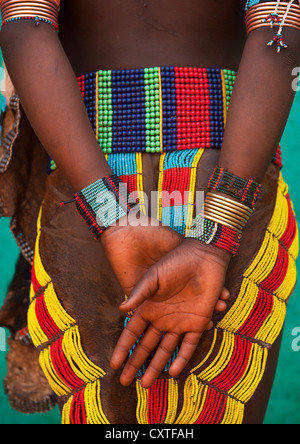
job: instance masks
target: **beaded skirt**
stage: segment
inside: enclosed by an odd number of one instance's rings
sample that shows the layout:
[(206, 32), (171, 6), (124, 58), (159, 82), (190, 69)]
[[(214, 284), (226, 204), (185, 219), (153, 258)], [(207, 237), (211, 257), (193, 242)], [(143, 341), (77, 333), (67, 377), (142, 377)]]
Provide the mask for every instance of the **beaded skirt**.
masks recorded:
[[(179, 380), (169, 379), (166, 373), (175, 357), (175, 353), (161, 378), (148, 390), (142, 389), (139, 379), (146, 369), (141, 368), (136, 383), (129, 388), (121, 387), (116, 373), (109, 368), (110, 355), (125, 324), (118, 311), (120, 291), (99, 244), (94, 242), (72, 205), (62, 210), (56, 204), (72, 196), (72, 191), (59, 170), (50, 174), (39, 223), (32, 277), (32, 284), (28, 317), (30, 334), (40, 353), (40, 364), (61, 405), (63, 423), (104, 423), (236, 424), (243, 423), (246, 405), (258, 389), (265, 372), (270, 350), (282, 330), (286, 311), (286, 304), (296, 283), (295, 261), (298, 254), (298, 231), (291, 201), (279, 168), (281, 162), (279, 149), (264, 181), (263, 191), (255, 213), (246, 229), (240, 250), (230, 266), (227, 285), (232, 295), (227, 312), (214, 318), (215, 328), (204, 335), (192, 361)], [(203, 190), (217, 161), (222, 143), (228, 108), (236, 73), (219, 69), (154, 68), (126, 71), (101, 71), (80, 77), (78, 81), (94, 132), (111, 168), (128, 186), (130, 192), (135, 193), (144, 211), (154, 207), (157, 219), (184, 235), (190, 228), (196, 209), (196, 190)], [(152, 191), (158, 191), (154, 202), (150, 195)], [(73, 242), (65, 242), (65, 232)], [(165, 200), (164, 190), (171, 198)], [(52, 162), (50, 170), (56, 169)]]

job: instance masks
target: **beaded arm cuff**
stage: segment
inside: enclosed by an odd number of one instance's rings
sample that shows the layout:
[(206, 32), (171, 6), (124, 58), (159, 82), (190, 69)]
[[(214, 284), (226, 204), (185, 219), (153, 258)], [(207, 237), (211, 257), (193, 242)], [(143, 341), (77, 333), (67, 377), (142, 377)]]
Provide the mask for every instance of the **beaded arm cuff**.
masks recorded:
[[(260, 191), (261, 185), (251, 180), (238, 177), (220, 167), (216, 167), (208, 184), (209, 192), (204, 203), (204, 212), (196, 217), (192, 227), (187, 237), (197, 239), (205, 243), (217, 246), (235, 255), (239, 247), (243, 231), (254, 210), (253, 209)], [(240, 203), (232, 199), (232, 197), (241, 201)]]
[(2, 26), (8, 23), (16, 21), (25, 20), (34, 20), (37, 25), (42, 22), (52, 25), (58, 32), (58, 16), (59, 10), (60, 0), (38, 0), (34, 1), (26, 0), (0, 0), (1, 11), (2, 19)]
[(241, 235), (233, 230), (221, 224), (208, 219), (200, 215), (198, 215), (195, 219), (192, 227), (187, 237), (190, 238), (196, 239), (208, 245), (214, 245), (223, 249), (234, 255), (236, 254), (239, 246), (240, 245)]
[(208, 189), (212, 191), (217, 191), (239, 200), (250, 208), (254, 208), (257, 199), (261, 188), (260, 184), (252, 180), (248, 179), (243, 179), (229, 172), (223, 168), (216, 167), (214, 171), (208, 184)]
[(132, 211), (137, 205), (130, 197), (127, 189), (125, 185), (117, 175), (111, 175), (99, 180), (75, 195), (74, 199), (72, 201), (63, 203), (61, 205), (73, 202), (76, 203), (77, 210), (89, 227), (89, 229), (97, 240), (107, 228)]
[(283, 37), (282, 33), (285, 26), (291, 27), (300, 31), (300, 0), (298, 0), (299, 5), (296, 4), (296, 0), (279, 0), (271, 2), (262, 2), (259, 0), (247, 0), (246, 7), (246, 26), (248, 35), (255, 30), (264, 27), (271, 27), (278, 26), (278, 30), (277, 33), (273, 39), (266, 44), (269, 46), (276, 44), (278, 54), (282, 48), (287, 48), (287, 45)]

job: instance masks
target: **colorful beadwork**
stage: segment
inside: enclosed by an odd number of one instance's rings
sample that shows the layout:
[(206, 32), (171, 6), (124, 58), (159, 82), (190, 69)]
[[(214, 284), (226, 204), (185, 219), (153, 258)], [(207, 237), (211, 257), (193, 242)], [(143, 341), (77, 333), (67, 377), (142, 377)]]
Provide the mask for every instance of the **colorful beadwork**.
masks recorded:
[[(269, 350), (278, 337), (284, 324), (287, 301), (296, 283), (296, 260), (299, 250), (298, 231), (287, 187), (280, 174), (276, 204), (262, 244), (251, 264), (244, 274), (238, 298), (223, 319), (215, 328), (211, 348), (203, 361), (193, 369), (185, 382), (183, 405), (179, 408), (179, 386), (175, 380), (158, 380), (150, 390), (142, 388), (138, 379), (136, 383), (137, 397), (137, 409), (136, 414), (139, 424), (159, 423), (172, 424), (239, 424), (243, 422), (245, 404), (251, 399), (259, 385), (264, 373)], [(65, 424), (105, 424), (109, 422), (104, 412), (101, 397), (101, 387), (105, 380), (105, 372), (90, 361), (82, 349), (80, 333), (75, 321), (65, 310), (60, 302), (51, 279), (42, 263), (40, 252), (41, 223), (39, 218), (37, 240), (32, 275), (32, 282), (28, 318), (30, 335), (40, 354), (40, 363), (54, 392), (65, 401), (61, 420)], [(133, 163), (128, 172), (136, 171)]]
[(59, 28), (57, 24), (50, 20), (46, 19), (42, 17), (36, 16), (29, 16), (25, 15), (27, 16), (21, 16), (8, 19), (2, 22), (2, 26), (3, 26), (8, 23), (25, 20), (30, 20), (35, 21), (36, 24), (40, 23), (44, 23), (52, 25), (58, 32)]
[(130, 198), (128, 191), (124, 184), (118, 176), (112, 175), (99, 180), (86, 188), (80, 192), (75, 194), (75, 199), (77, 210), (86, 222), (90, 230), (96, 239), (99, 239), (100, 235), (110, 226), (133, 210), (137, 203)]
[(259, 1), (261, 0), (247, 0), (246, 3), (246, 10), (250, 9), (253, 6), (261, 2)]
[[(100, 147), (105, 154), (118, 154), (155, 153), (177, 152), (183, 150), (196, 150), (208, 148), (221, 149), (227, 117), (228, 109), (236, 77), (236, 72), (224, 69), (184, 68), (170, 68), (164, 67), (117, 71), (100, 71), (80, 76), (78, 82), (90, 121)], [(54, 162), (50, 158), (47, 171), (50, 173), (56, 169)], [(273, 161), (281, 165), (280, 150)]]
[(105, 372), (89, 360), (82, 348), (80, 332), (75, 320), (66, 312), (57, 296), (51, 279), (43, 266), (39, 250), (41, 230), (41, 213), (38, 223), (37, 239), (32, 273), (32, 282), (30, 294), (30, 305), (28, 313), (28, 324), (30, 335), (34, 344), (40, 351), (39, 361), (42, 369), (51, 387), (58, 397), (68, 397), (62, 412), (62, 423), (67, 424), (107, 424), (108, 420), (102, 410), (101, 397), (101, 380), (105, 377)]
[(205, 149), (200, 150), (190, 150), (179, 152), (165, 153), (161, 155), (159, 166), (158, 197), (158, 211), (157, 218), (163, 223), (169, 226), (176, 231), (183, 235), (190, 229), (194, 215), (195, 191), (197, 173), (197, 169)]
[(225, 226), (219, 223), (214, 222), (200, 215), (198, 215), (194, 220), (192, 227), (187, 236), (189, 238), (196, 239), (208, 245), (214, 245), (227, 251), (233, 255), (237, 253), (238, 248), (240, 244), (241, 236), (240, 234)]
[(79, 77), (78, 81), (90, 120), (100, 146), (105, 153), (138, 152), (158, 153), (172, 151), (205, 148), (221, 148), (228, 106), (236, 76), (234, 71), (215, 69), (197, 68), (158, 67), (132, 70), (106, 71), (100, 71)]
[[(283, 327), (286, 313), (286, 303), (295, 286), (297, 273), (295, 261), (299, 252), (299, 244), (298, 231), (287, 187), (280, 174), (277, 199), (273, 216), (266, 232), (264, 240), (256, 256), (244, 274), (238, 298), (224, 318), (214, 329), (214, 336), (210, 350), (202, 362), (190, 372), (185, 384), (183, 407), (178, 411), (178, 400), (173, 399), (172, 407), (177, 410), (173, 424), (243, 424), (245, 405), (250, 401), (259, 386), (265, 371), (269, 350), (278, 337)], [(137, 417), (139, 424), (153, 424), (153, 419), (147, 412), (151, 411), (153, 405), (165, 405), (163, 400), (157, 393), (155, 403), (153, 399), (155, 390), (141, 388), (138, 380), (137, 385), (138, 402)]]
[(261, 189), (261, 185), (254, 181), (249, 179), (243, 179), (229, 172), (223, 168), (216, 167), (212, 175), (208, 184), (208, 189), (211, 190), (220, 192), (232, 197), (238, 199), (246, 205), (253, 209), (257, 200), (259, 193)]

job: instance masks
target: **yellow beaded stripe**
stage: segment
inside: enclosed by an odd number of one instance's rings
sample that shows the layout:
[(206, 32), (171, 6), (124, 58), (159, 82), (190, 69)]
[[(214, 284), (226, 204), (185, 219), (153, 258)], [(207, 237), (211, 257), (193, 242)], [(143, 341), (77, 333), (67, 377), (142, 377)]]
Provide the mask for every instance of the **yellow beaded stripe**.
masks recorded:
[[(43, 266), (39, 250), (39, 246), (41, 231), (41, 213), (38, 222), (38, 232), (35, 252), (34, 269), (36, 277), (41, 287), (37, 293), (31, 288), (30, 298), (31, 302), (28, 313), (28, 326), (34, 345), (39, 348), (40, 353), (39, 360), (42, 369), (51, 387), (58, 397), (69, 396), (62, 413), (62, 423), (67, 424), (76, 422), (76, 415), (73, 411), (77, 409), (78, 402), (82, 402), (81, 408), (87, 424), (107, 424), (108, 420), (102, 410), (100, 393), (101, 387), (100, 380), (105, 376), (105, 372), (88, 359), (82, 347), (81, 336), (76, 322), (64, 309), (57, 296), (51, 279)], [(40, 300), (42, 297), (45, 303), (43, 316), (48, 317), (48, 323), (43, 320), (42, 324), (38, 313)], [(53, 337), (49, 337), (49, 332), (43, 330), (45, 325), (54, 325), (59, 334)], [(69, 371), (64, 374), (62, 367), (68, 367)], [(55, 358), (57, 349), (61, 357)], [(62, 355), (63, 361), (59, 362)]]
[(142, 157), (142, 153), (136, 153), (136, 157), (137, 175), (137, 193), (141, 212), (143, 212), (146, 216), (147, 210), (145, 206), (144, 192), (143, 183), (143, 168)]
[(224, 128), (225, 128), (227, 121), (227, 98), (226, 85), (224, 71), (221, 70), (222, 89), (223, 99), (223, 110), (224, 124)]

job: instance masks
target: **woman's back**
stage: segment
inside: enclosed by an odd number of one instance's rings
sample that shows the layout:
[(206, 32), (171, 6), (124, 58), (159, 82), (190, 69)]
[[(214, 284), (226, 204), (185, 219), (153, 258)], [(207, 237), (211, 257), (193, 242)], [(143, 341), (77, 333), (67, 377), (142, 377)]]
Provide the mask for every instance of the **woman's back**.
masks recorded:
[(139, 0), (96, 0), (61, 0), (61, 28), (63, 45), (77, 75), (101, 69), (126, 69), (156, 66), (179, 66), (220, 67), (237, 70), (246, 38), (244, 19), (244, 1), (232, 0), (225, 2), (218, 0), (211, 1), (199, 0)]

